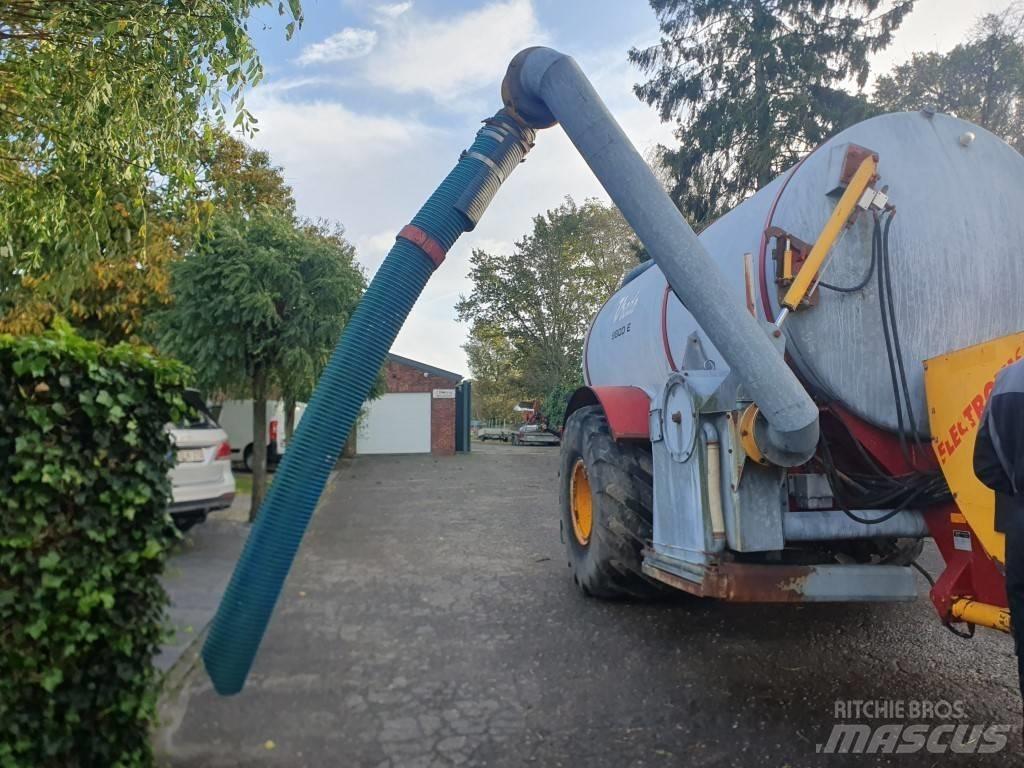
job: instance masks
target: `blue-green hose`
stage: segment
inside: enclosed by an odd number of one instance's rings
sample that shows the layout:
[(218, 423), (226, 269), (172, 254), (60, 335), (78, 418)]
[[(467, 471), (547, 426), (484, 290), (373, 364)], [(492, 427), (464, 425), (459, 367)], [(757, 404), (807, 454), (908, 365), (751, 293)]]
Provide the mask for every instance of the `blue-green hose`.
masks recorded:
[(442, 257), (462, 233), (472, 229), (504, 179), (521, 162), (532, 145), (534, 131), (523, 127), (503, 110), (485, 122), (473, 144), (411, 222), (413, 231), (429, 238), (419, 244), (400, 236), (377, 272), (347, 326), (324, 371), (275, 476), (214, 619), (203, 649), (203, 660), (217, 693), (227, 695), (241, 691), (281, 590), (322, 491), (391, 346), (436, 265), (434, 258)]

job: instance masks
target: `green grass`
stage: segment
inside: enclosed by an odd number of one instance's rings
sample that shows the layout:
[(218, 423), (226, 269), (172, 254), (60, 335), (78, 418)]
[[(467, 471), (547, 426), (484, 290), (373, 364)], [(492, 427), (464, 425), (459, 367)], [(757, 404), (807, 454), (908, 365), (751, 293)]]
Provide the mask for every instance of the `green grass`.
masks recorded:
[[(245, 472), (237, 469), (234, 474), (236, 485), (236, 494), (246, 494), (251, 495), (252, 491), (252, 477), (251, 473)], [(272, 484), (274, 476), (273, 472), (267, 473), (267, 489)]]

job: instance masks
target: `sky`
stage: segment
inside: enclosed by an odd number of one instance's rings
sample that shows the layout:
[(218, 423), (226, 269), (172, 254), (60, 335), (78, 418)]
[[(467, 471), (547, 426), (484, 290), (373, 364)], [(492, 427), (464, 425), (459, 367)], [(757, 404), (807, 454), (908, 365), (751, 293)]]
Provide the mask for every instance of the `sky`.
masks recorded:
[[(500, 108), (499, 87), (509, 59), (522, 48), (543, 43), (574, 56), (641, 153), (659, 143), (672, 144), (672, 126), (660, 123), (655, 112), (633, 96), (632, 87), (641, 77), (625, 58), (629, 48), (658, 41), (655, 15), (644, 0), (303, 0), (304, 23), (289, 42), (284, 37), (286, 19), (265, 8), (249, 24), (266, 70), (265, 80), (246, 96), (246, 106), (258, 120), (258, 132), (249, 140), (269, 152), (295, 193), (299, 215), (343, 224), (369, 279), (387, 254), (399, 229), (409, 221), (473, 139), (481, 120)], [(608, 198), (558, 127), (539, 132), (536, 148), (503, 186), (476, 229), (459, 239), (430, 281), (392, 348), (395, 353), (470, 376), (462, 348), (468, 328), (457, 321), (454, 304), (471, 290), (468, 261), (474, 248), (507, 253), (531, 227), (532, 217), (558, 205), (567, 196)], [(919, 0), (889, 48), (875, 57), (875, 69), (881, 72), (918, 51), (946, 51), (964, 38), (979, 14), (1003, 10), (1010, 0)]]

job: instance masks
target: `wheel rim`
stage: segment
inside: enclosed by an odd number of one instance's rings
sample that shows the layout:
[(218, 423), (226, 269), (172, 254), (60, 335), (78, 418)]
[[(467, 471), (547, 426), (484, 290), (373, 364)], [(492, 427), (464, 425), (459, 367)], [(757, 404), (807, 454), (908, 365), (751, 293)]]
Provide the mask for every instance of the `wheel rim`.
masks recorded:
[(588, 544), (592, 532), (593, 518), (593, 502), (589, 480), (583, 460), (579, 458), (573, 468), (570, 492), (571, 518), (574, 536), (579, 544), (584, 546)]

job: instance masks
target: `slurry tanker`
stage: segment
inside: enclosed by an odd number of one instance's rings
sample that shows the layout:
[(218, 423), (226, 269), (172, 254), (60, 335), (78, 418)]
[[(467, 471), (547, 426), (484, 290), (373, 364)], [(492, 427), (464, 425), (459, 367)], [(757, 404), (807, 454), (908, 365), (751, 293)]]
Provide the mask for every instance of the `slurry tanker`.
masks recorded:
[(971, 472), (973, 443), (996, 372), (1024, 350), (1024, 259), (1024, 158), (987, 131), (950, 116), (928, 112), (882, 115), (839, 133), (697, 237), (571, 58), (548, 48), (529, 48), (513, 58), (501, 87), (503, 107), (487, 120), (446, 179), (399, 235), (346, 328), (305, 413), (250, 535), (204, 647), (204, 662), (219, 693), (239, 692), (325, 482), (391, 344), (425, 284), (460, 234), (473, 229), (503, 182), (523, 161), (541, 130), (559, 123), (645, 246), (651, 260), (631, 272), (594, 318), (585, 342), (584, 385), (569, 401), (561, 451), (560, 519), (571, 575), (584, 593), (598, 597), (645, 596), (671, 589), (731, 601), (901, 601), (917, 597), (914, 569), (925, 539), (932, 537), (946, 565), (929, 592), (940, 620), (960, 633), (979, 625), (1010, 631), (1002, 574), (1003, 536), (994, 530), (994, 499)]

